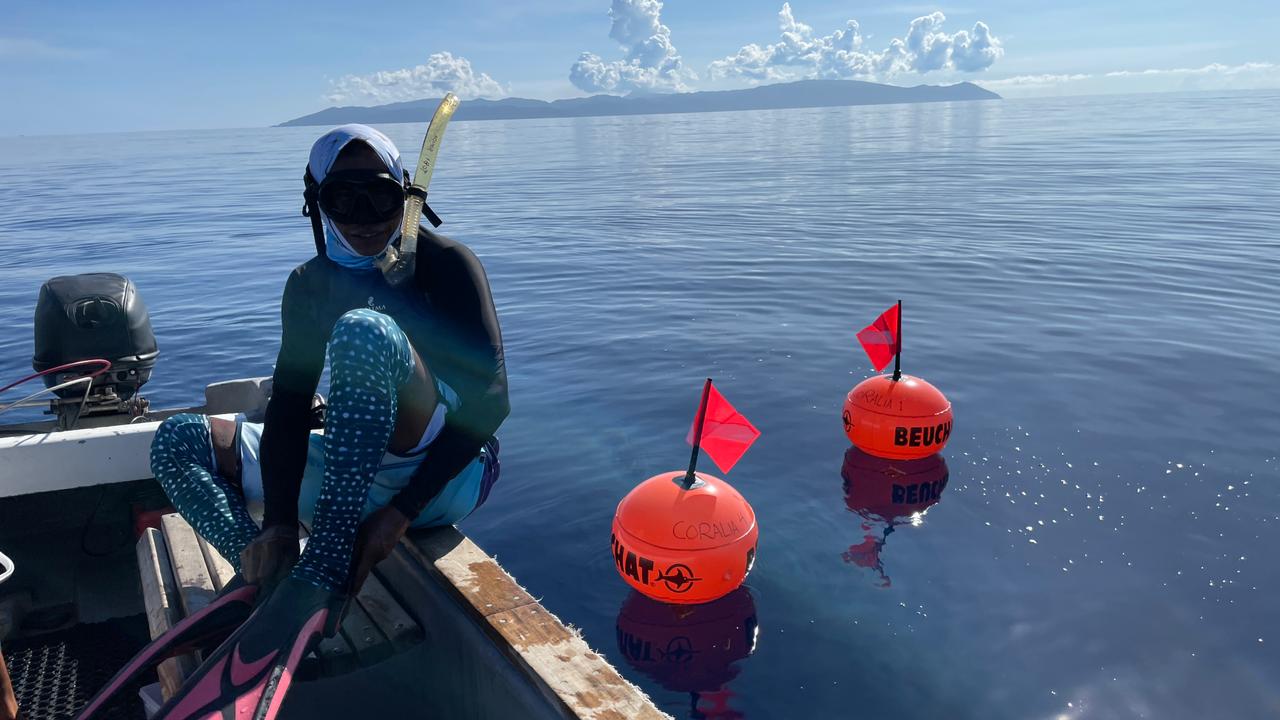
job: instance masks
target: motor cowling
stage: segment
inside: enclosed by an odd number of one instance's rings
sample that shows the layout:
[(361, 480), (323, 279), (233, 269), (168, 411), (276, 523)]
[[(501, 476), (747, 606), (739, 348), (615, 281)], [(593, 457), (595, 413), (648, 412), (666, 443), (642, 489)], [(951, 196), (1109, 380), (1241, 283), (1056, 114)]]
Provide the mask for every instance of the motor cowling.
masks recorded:
[[(159, 354), (147, 309), (132, 281), (115, 273), (91, 273), (51, 278), (41, 288), (34, 318), (35, 344), (33, 367), (38, 373), (63, 364), (90, 359), (104, 359), (111, 362), (110, 371), (93, 379), (88, 404), (98, 412), (125, 411), (125, 405), (149, 379)], [(45, 387), (52, 387), (85, 374), (83, 367), (44, 376)], [(56, 392), (61, 398), (78, 400), (86, 394), (83, 386), (73, 386)]]

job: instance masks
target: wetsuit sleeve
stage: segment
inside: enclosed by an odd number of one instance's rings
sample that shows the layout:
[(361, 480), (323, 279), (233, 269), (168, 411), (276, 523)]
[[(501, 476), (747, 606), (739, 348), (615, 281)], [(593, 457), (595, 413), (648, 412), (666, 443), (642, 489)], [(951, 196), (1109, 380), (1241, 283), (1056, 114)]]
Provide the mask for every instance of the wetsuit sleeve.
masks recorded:
[(301, 268), (289, 277), (281, 303), (282, 341), (273, 376), (272, 393), (268, 403), (260, 446), (260, 458), (264, 496), (264, 528), (279, 525), (294, 526), (298, 523), (297, 504), (307, 456), (312, 400), (324, 367), (325, 341), (310, 310), (312, 303), (308, 300)]
[(433, 355), (451, 354), (449, 365), (458, 370), (447, 380), (460, 397), (460, 409), (447, 413), (444, 428), (430, 446), (427, 460), (419, 465), (408, 485), (393, 498), (391, 504), (409, 518), (415, 518), (449, 481), (472, 462), (510, 412), (503, 345), (499, 325), (487, 278), (480, 262), (469, 249), (456, 244), (442, 253), (443, 262), (436, 262), (428, 280), (432, 303), (442, 314), (440, 347), (434, 349)]

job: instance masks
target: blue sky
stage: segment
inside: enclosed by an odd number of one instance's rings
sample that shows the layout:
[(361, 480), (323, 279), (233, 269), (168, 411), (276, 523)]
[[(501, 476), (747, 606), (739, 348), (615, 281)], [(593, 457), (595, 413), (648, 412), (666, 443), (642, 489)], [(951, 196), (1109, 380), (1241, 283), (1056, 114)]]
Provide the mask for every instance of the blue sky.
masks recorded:
[(1273, 39), (1280, 24), (1280, 2), (1207, 3), (1176, 0), (1036, 3), (988, 0), (947, 4), (809, 0), (740, 0), (564, 0), (546, 3), (478, 0), (463, 3), (311, 2), (16, 2), (4, 1), (0, 15), (0, 135), (265, 126), (336, 104), (374, 104), (459, 90), (463, 96), (558, 98), (605, 92), (722, 89), (803, 77), (847, 77), (910, 85), (973, 80), (1006, 96), (1280, 87), (1280, 48)]

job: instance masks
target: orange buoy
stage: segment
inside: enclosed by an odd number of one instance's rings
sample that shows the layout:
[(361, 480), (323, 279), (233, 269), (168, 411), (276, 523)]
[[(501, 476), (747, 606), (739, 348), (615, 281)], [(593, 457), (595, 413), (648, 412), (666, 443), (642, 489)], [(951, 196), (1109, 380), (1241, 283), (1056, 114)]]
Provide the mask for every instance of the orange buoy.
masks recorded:
[(844, 406), (843, 421), (846, 434), (854, 444), (869, 454), (888, 459), (912, 459), (926, 457), (942, 451), (951, 433), (953, 420), (951, 404), (941, 392), (923, 379), (903, 374), (897, 382), (888, 374), (867, 378), (848, 393)]
[(710, 602), (729, 593), (741, 585), (755, 560), (758, 531), (754, 512), (742, 495), (721, 479), (699, 472), (691, 488), (684, 487), (685, 471), (671, 471), (649, 478), (631, 491), (618, 505), (612, 527), (611, 550), (618, 572), (629, 585), (649, 597), (666, 602), (682, 604)]

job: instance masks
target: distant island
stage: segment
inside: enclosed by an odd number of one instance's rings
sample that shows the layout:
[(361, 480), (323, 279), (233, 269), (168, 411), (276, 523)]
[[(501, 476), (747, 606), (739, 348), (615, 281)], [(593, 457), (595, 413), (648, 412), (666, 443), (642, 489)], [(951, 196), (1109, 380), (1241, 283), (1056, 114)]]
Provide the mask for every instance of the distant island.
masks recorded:
[[(738, 90), (620, 96), (603, 95), (551, 101), (511, 98), (496, 100), (476, 99), (464, 101), (456, 112), (454, 120), (484, 120), (582, 117), (796, 108), (1001, 99), (999, 95), (968, 82), (946, 86), (924, 85), (905, 87), (851, 80), (804, 80)], [(369, 107), (353, 106), (333, 107), (281, 123), (279, 127), (333, 125), (355, 122), (370, 124), (425, 122), (429, 120), (439, 102), (439, 98), (409, 101)]]

